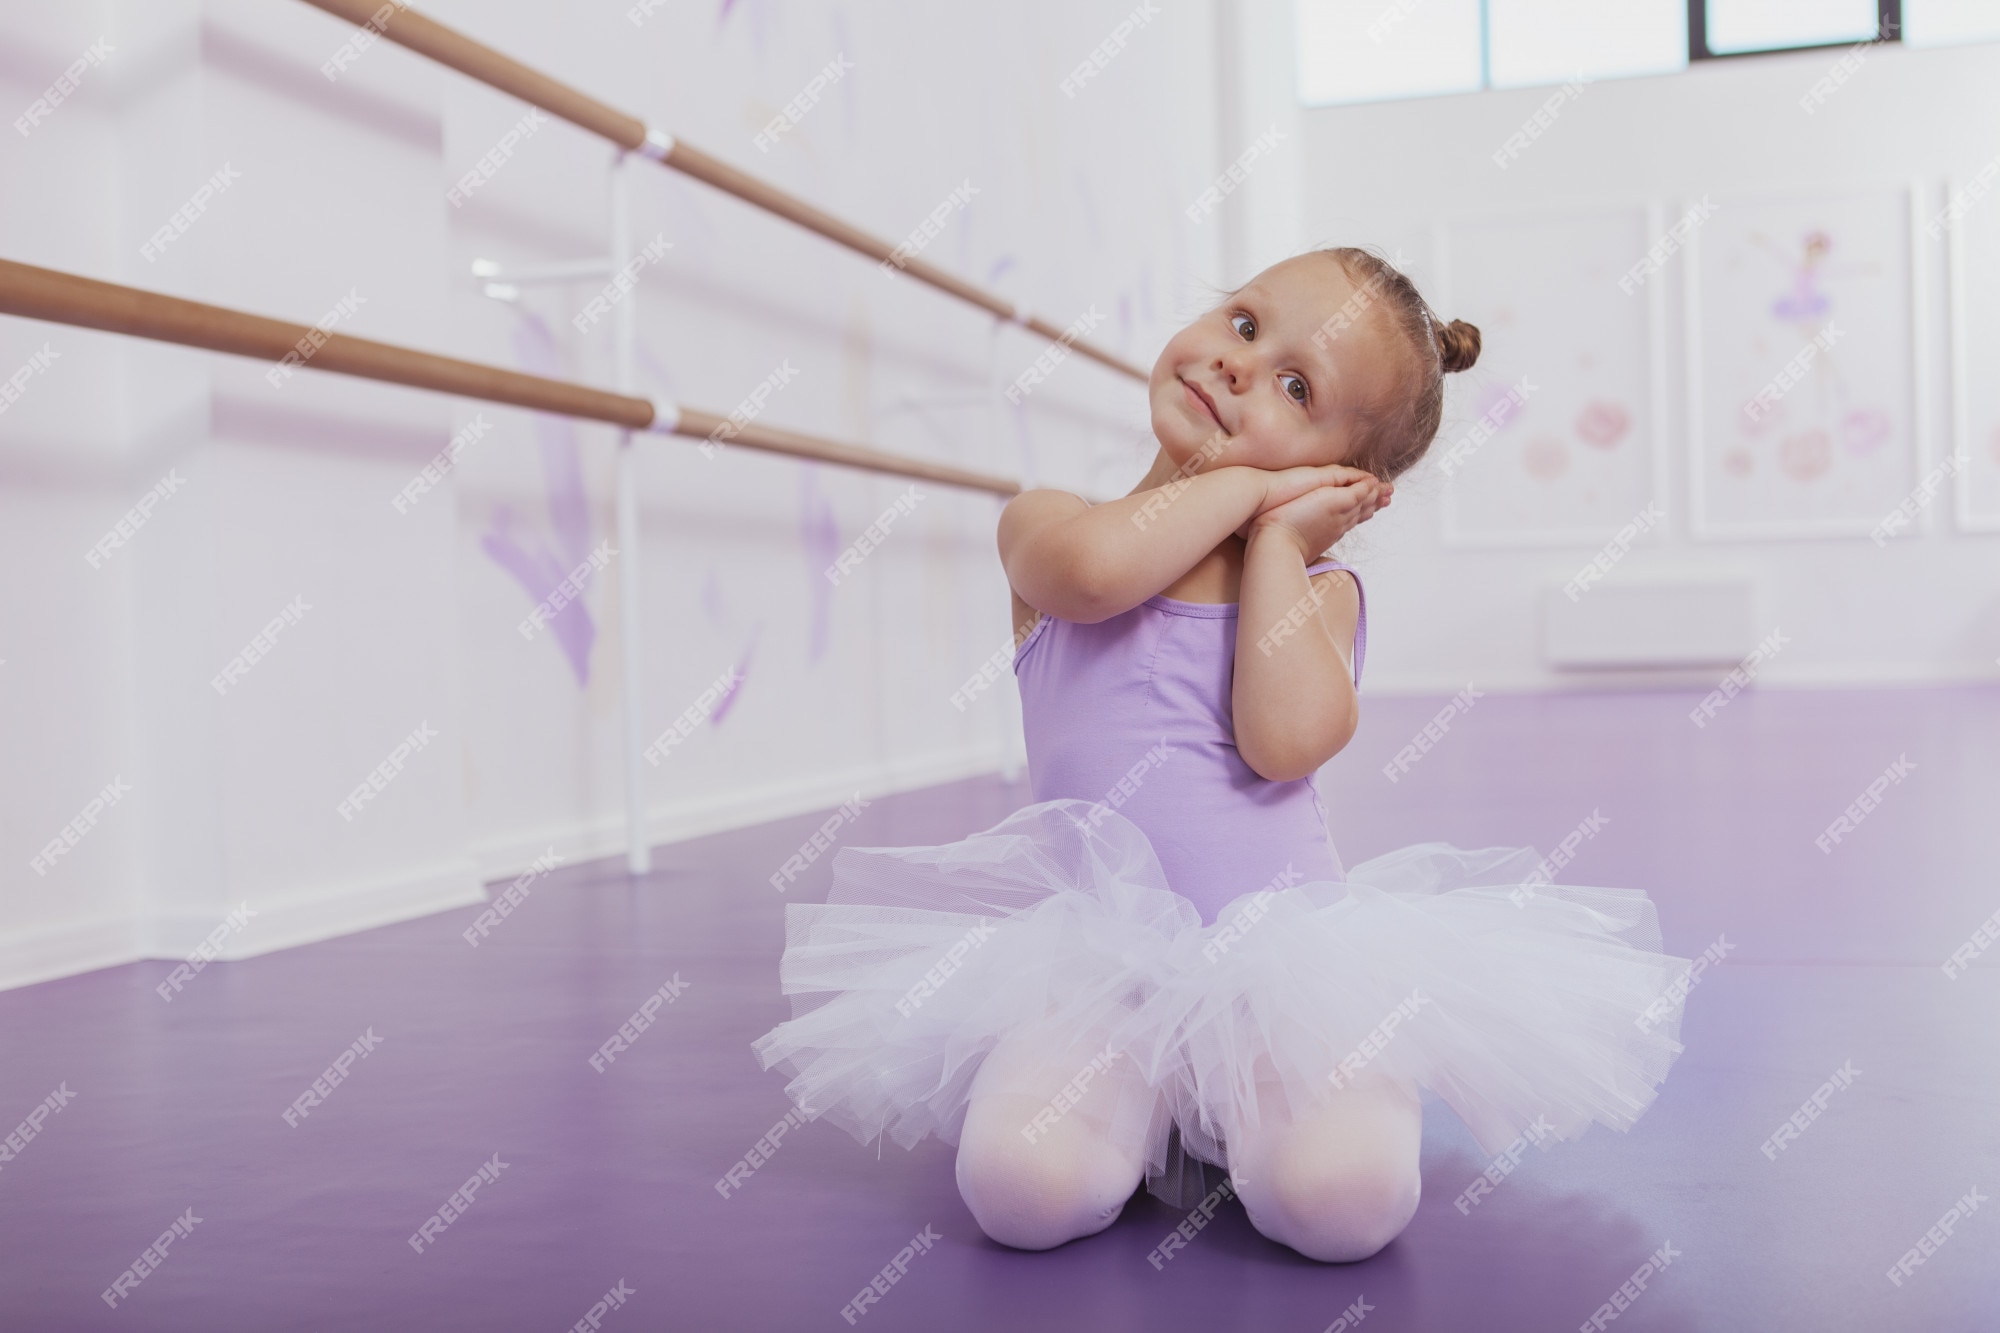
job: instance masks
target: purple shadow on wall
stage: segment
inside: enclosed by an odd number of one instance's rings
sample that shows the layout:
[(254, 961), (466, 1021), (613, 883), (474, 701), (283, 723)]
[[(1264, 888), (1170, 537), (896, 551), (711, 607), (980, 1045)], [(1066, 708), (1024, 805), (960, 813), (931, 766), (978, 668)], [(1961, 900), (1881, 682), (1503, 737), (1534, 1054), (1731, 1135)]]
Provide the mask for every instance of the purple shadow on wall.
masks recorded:
[(840, 548), (837, 521), (831, 503), (819, 490), (819, 468), (807, 463), (801, 469), (799, 528), (801, 546), (806, 565), (812, 610), (809, 629), (808, 662), (815, 663), (824, 655), (830, 636), (830, 616), (833, 588), (823, 572), (834, 562)]
[[(527, 531), (522, 517), (508, 504), (496, 506), (491, 527), (481, 537), (482, 550), (517, 581), (535, 605), (547, 600), (572, 571), (583, 566), (582, 584), (586, 594), (597, 572), (587, 567), (591, 548), (589, 521), (575, 426), (565, 419), (536, 414), (533, 421), (542, 459), (549, 523), (547, 533)], [(587, 685), (596, 629), (584, 595), (565, 604), (549, 621), (549, 629), (581, 686)], [(561, 376), (555, 338), (544, 320), (532, 312), (524, 311), (513, 337), (515, 360), (522, 369), (541, 375)]]

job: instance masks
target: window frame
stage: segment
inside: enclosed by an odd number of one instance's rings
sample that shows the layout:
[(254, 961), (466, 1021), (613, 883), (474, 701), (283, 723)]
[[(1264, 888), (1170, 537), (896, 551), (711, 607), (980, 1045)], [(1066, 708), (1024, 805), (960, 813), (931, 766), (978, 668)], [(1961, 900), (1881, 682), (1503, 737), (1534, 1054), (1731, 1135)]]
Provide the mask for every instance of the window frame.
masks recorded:
[[(1715, 53), (1708, 46), (1706, 21), (1709, 0), (1688, 0), (1688, 62), (1691, 69), (1700, 61), (1730, 60), (1799, 51), (1842, 49), (1856, 44), (1849, 41), (1830, 42)], [(1876, 0), (1878, 22), (1875, 36), (1870, 40), (1877, 43), (1901, 42), (1902, 0)]]

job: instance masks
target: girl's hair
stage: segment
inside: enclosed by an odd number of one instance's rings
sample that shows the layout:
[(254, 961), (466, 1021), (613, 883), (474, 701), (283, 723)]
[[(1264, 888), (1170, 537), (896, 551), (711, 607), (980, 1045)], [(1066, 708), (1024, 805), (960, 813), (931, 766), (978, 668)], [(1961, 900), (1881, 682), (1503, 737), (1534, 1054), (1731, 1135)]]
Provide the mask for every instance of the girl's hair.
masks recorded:
[(1348, 464), (1390, 481), (1420, 460), (1440, 429), (1443, 407), (1443, 375), (1469, 369), (1477, 362), (1482, 340), (1478, 328), (1463, 321), (1440, 322), (1408, 277), (1375, 252), (1355, 247), (1337, 247), (1317, 251), (1333, 258), (1359, 290), (1357, 296), (1362, 312), (1374, 304), (1392, 336), (1407, 348), (1397, 386), (1388, 399), (1361, 406)]

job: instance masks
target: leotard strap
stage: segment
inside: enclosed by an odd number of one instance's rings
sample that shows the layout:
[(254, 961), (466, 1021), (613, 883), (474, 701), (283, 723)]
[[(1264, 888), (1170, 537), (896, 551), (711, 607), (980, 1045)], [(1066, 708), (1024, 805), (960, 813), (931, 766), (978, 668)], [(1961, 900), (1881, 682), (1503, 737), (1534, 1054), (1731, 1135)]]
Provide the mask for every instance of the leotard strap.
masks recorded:
[(1315, 574), (1332, 570), (1345, 570), (1354, 579), (1359, 603), (1354, 642), (1354, 679), (1357, 686), (1360, 682), (1366, 647), (1366, 603), (1365, 592), (1358, 571), (1341, 561), (1329, 559), (1319, 561), (1309, 565), (1306, 571), (1309, 577)]

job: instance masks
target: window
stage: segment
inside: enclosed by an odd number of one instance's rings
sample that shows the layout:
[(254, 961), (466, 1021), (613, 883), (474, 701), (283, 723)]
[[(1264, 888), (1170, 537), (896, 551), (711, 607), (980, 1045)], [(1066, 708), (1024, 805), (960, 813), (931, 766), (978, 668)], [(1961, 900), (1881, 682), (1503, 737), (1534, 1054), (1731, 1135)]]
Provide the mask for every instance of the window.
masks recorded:
[(1883, 0), (1690, 0), (1690, 25), (1696, 57), (1737, 55), (1874, 40), (1883, 25)]
[(1506, 88), (1559, 84), (1579, 76), (1591, 79), (1667, 73), (1682, 69), (1687, 61), (1687, 0), (1488, 0), (1489, 87)]
[(1296, 9), (1299, 94), (1309, 106), (1472, 91), (1482, 88), (1481, 0), (1299, 0)]
[(2000, 40), (2000, 4), (1993, 0), (1902, 0), (1902, 36), (1906, 44), (1915, 47), (1936, 46), (1969, 42)]

